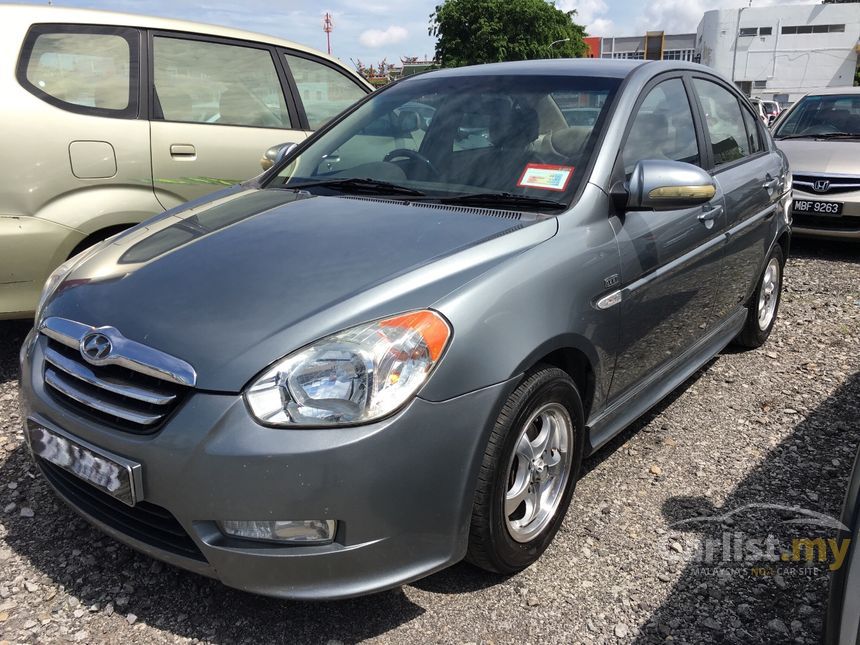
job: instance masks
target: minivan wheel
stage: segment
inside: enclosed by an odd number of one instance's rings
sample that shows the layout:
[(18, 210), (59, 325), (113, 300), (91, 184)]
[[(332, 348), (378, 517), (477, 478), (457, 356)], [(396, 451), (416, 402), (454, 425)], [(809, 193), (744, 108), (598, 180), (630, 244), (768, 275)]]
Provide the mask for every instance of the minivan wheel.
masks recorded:
[(764, 344), (771, 332), (775, 324), (781, 298), (783, 278), (783, 272), (785, 261), (781, 247), (777, 244), (773, 250), (764, 269), (755, 292), (747, 305), (748, 313), (744, 328), (735, 340), (736, 344), (749, 348), (757, 348)]
[(506, 401), (492, 431), (479, 474), (471, 522), (467, 560), (475, 565), (492, 572), (508, 574), (522, 570), (536, 561), (548, 546), (557, 532), (569, 505), (580, 469), (584, 448), (584, 419), (582, 402), (575, 384), (567, 373), (555, 367), (539, 366), (527, 376)]

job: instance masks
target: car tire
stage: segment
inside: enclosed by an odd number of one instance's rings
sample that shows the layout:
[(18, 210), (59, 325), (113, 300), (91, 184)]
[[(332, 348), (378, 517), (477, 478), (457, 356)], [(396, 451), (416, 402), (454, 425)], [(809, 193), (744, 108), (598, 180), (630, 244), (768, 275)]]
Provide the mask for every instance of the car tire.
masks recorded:
[(542, 365), (530, 372), (506, 401), (494, 425), (481, 466), (475, 495), (466, 560), (482, 569), (501, 574), (515, 573), (534, 563), (546, 549), (559, 529), (570, 502), (580, 470), (584, 449), (584, 416), (582, 402), (576, 385), (567, 373), (557, 368)]
[(733, 342), (739, 346), (752, 349), (762, 346), (768, 338), (775, 324), (781, 299), (785, 260), (781, 246), (776, 244), (760, 277), (755, 291), (747, 304), (748, 313), (743, 329)]

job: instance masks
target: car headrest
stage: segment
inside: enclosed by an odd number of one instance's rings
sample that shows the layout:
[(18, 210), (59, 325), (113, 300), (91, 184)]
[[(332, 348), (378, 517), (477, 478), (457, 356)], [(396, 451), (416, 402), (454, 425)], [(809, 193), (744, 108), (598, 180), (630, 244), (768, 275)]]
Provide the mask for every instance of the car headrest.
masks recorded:
[(539, 137), (539, 119), (536, 110), (527, 106), (515, 105), (505, 100), (499, 100), (494, 102), (489, 130), (489, 138), (495, 147), (506, 149), (523, 149)]
[(397, 128), (401, 133), (408, 134), (420, 129), (421, 129), (421, 120), (419, 114), (412, 110), (402, 110), (397, 117)]
[(570, 126), (551, 132), (550, 139), (551, 146), (554, 152), (566, 158), (573, 158), (579, 155), (592, 130), (591, 126)]

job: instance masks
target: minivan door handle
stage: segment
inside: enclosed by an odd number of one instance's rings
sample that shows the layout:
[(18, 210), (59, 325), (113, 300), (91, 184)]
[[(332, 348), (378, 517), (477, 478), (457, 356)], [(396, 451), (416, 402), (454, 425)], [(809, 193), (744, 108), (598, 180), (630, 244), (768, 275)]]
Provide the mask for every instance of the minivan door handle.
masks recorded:
[(720, 205), (708, 210), (704, 210), (698, 217), (698, 220), (704, 224), (707, 228), (711, 228), (714, 222), (719, 216), (723, 211), (723, 207)]
[(170, 144), (170, 154), (172, 158), (187, 159), (196, 159), (196, 149), (194, 145), (188, 144)]

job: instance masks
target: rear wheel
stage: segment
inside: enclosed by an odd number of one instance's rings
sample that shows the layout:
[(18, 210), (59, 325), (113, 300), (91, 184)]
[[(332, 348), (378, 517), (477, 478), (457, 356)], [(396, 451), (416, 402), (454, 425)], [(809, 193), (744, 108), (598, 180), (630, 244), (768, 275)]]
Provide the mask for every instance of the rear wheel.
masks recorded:
[(528, 375), (506, 402), (495, 424), (481, 467), (473, 511), (467, 560), (484, 569), (499, 573), (513, 573), (525, 568), (537, 560), (553, 539), (566, 513), (580, 469), (584, 446), (584, 424), (582, 403), (575, 385), (567, 373), (554, 367), (541, 367)]
[(747, 306), (748, 310), (747, 320), (741, 333), (735, 338), (735, 343), (741, 346), (749, 348), (757, 348), (764, 344), (771, 332), (775, 324), (781, 298), (784, 263), (784, 256), (780, 246), (776, 245), (770, 256), (754, 293)]

